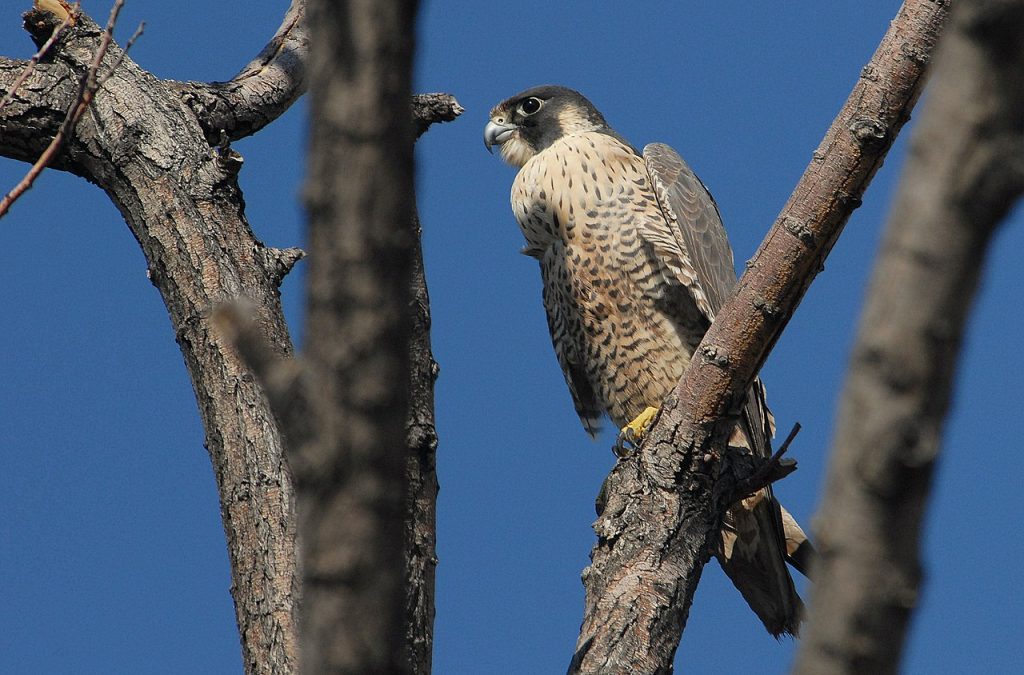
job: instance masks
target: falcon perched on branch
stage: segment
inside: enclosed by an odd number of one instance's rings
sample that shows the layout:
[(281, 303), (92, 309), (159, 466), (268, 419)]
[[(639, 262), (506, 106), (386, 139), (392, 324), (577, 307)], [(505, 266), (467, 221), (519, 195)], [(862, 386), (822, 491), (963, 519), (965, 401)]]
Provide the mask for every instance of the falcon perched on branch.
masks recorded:
[[(703, 184), (674, 150), (663, 144), (648, 144), (641, 153), (611, 128), (597, 109), (578, 92), (559, 86), (540, 86), (511, 97), (493, 109), (483, 136), (488, 149), (497, 144), (505, 161), (520, 168), (512, 186), (511, 205), (527, 243), (522, 252), (539, 260), (543, 282), (543, 299), (554, 347), (581, 421), (589, 434), (596, 434), (600, 420), (606, 413), (629, 441), (642, 434), (663, 401), (679, 381), (701, 339), (736, 282), (732, 253), (715, 203)], [(787, 559), (801, 571), (809, 546), (801, 529), (766, 488), (730, 508), (715, 556), (772, 635), (797, 632), (802, 606), (785, 563)], [(756, 380), (728, 444), (763, 457), (770, 457), (774, 422), (766, 406), (763, 386)]]

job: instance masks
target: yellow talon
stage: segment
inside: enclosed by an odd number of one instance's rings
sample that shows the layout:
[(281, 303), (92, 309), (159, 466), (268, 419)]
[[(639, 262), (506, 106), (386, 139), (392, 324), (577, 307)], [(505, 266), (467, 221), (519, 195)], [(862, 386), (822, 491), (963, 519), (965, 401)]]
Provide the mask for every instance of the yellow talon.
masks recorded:
[(639, 445), (655, 417), (659, 413), (660, 408), (648, 406), (643, 412), (621, 429), (616, 446), (616, 450), (625, 450), (627, 443), (635, 448)]

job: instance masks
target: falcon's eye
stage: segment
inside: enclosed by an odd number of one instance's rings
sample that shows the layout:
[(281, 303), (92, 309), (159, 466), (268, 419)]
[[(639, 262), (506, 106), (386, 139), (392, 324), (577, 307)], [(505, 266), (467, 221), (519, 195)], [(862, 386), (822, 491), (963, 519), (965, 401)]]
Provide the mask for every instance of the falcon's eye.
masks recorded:
[(539, 111), (543, 104), (543, 102), (539, 98), (531, 97), (522, 102), (519, 106), (519, 112), (524, 115), (527, 116), (531, 115)]

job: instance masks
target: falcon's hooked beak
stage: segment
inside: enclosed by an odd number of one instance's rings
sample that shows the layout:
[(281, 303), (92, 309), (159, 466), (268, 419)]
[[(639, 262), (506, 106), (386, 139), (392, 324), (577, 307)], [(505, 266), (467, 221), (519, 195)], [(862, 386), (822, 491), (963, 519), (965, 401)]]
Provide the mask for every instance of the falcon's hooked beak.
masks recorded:
[(509, 124), (498, 123), (492, 120), (485, 126), (484, 133), (484, 145), (490, 153), (494, 145), (501, 145), (510, 138), (512, 134), (517, 128), (516, 126)]

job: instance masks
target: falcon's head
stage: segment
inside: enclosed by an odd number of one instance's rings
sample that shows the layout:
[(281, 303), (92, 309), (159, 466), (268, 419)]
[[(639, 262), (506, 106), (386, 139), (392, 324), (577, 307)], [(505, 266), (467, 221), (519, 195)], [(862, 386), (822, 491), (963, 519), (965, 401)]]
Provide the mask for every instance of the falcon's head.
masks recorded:
[(491, 110), (489, 121), (484, 130), (484, 142), (489, 151), (495, 145), (499, 145), (502, 158), (513, 166), (521, 167), (534, 156), (564, 136), (590, 131), (610, 131), (604, 117), (589, 101), (578, 92), (561, 86), (545, 85), (526, 90), (504, 101)]

